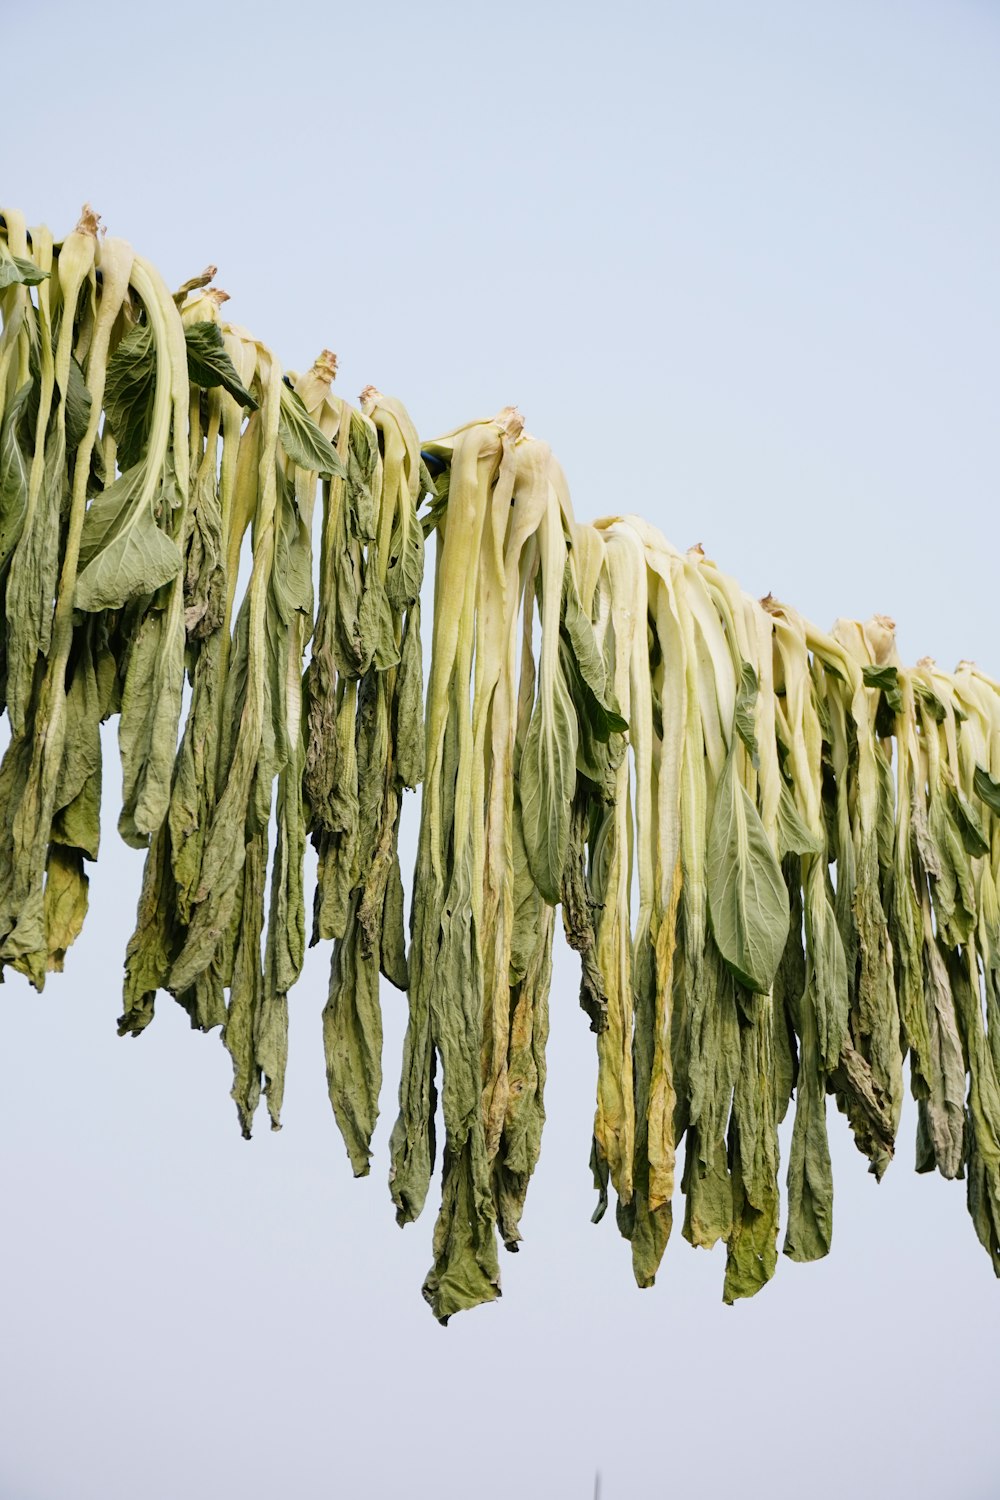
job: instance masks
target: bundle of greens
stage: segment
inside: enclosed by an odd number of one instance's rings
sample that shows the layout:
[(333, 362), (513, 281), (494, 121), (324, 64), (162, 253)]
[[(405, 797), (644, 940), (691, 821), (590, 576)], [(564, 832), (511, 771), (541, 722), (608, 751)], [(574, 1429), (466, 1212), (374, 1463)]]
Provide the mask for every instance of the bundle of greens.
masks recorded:
[(165, 813), (180, 704), (184, 630), (181, 548), (188, 517), (188, 384), (184, 330), (158, 273), (123, 241), (97, 238), (97, 218), (86, 210), (76, 231), (56, 248), (47, 230), (32, 231), (30, 242), (18, 215), (6, 211), (8, 248), (4, 316), (3, 508), (4, 687), (11, 737), (0, 771), (0, 962), (18, 969), (41, 989), (47, 968), (59, 968), (84, 919), (87, 884), (82, 862), (97, 857), (101, 776), (99, 723), (117, 711), (124, 787), (120, 825), (127, 839), (143, 840), (158, 827)]
[(379, 994), (379, 971), (401, 990), (408, 986), (398, 839), (403, 787), (416, 788), (423, 776), (423, 701), (419, 595), (423, 578), (423, 532), (416, 513), (422, 495), (433, 490), (413, 425), (401, 404), (368, 387), (362, 396), (362, 413), (337, 402), (336, 421), (345, 474), (325, 485), (319, 616), (307, 681), (309, 738), (305, 765), (312, 837), (320, 856), (313, 939), (334, 938), (329, 995), (322, 1018), (330, 1099), (356, 1175), (368, 1173), (381, 1084), (382, 1027)]
[[(168, 808), (150, 843), (137, 922), (126, 959), (126, 1007), (119, 1030), (136, 1034), (150, 1022), (157, 987), (171, 991), (201, 1031), (220, 1026), (234, 1065), (233, 1096), (247, 1136), (263, 1085), (273, 1126), (279, 1125), (287, 1046), (287, 993), (301, 969), (305, 942), (302, 670), (313, 617), (311, 526), (316, 480), (343, 471), (336, 452), (308, 411), (297, 384), (311, 397), (317, 384), (329, 386), (333, 368), (325, 355), (299, 383), (285, 377), (270, 351), (218, 317), (223, 297), (190, 284), (177, 295), (192, 376), (189, 433), (193, 485), (181, 580), (191, 696), (185, 729), (172, 769)], [(262, 956), (272, 803), (278, 828), (271, 869), (267, 938)], [(242, 602), (236, 610), (242, 548), (250, 533), (249, 577)]]
[[(306, 951), (306, 844), (318, 857), (311, 940), (333, 942), (322, 1030), (330, 1102), (356, 1176), (368, 1173), (382, 1082), (381, 975), (409, 996), (389, 1185), (400, 1224), (422, 1212), (434, 1168), (439, 1090), (444, 1127), (440, 1207), (424, 1294), (439, 1319), (499, 1295), (498, 1239), (515, 1251), (542, 1136), (555, 909), (581, 965), (580, 1002), (597, 1037), (596, 1104), (589, 1158), (602, 1217), (612, 1192), (639, 1286), (652, 1285), (669, 1239), (678, 1159), (688, 1241), (727, 1247), (724, 1299), (753, 1295), (776, 1271), (780, 1212), (779, 1129), (792, 1105), (784, 1253), (811, 1261), (831, 1248), (833, 1188), (825, 1106), (832, 1095), (877, 1179), (894, 1158), (907, 1059), (917, 1110), (917, 1169), (965, 1179), (973, 1226), (1000, 1275), (1000, 686), (967, 661), (949, 675), (927, 658), (905, 669), (885, 616), (819, 630), (774, 597), (752, 600), (697, 547), (682, 553), (635, 514), (578, 524), (563, 471), (513, 407), (422, 446), (403, 405), (368, 386), (355, 409), (331, 390), (337, 361), (325, 350), (304, 375), (285, 374), (272, 352), (225, 317), (212, 266), (171, 295), (156, 270), (124, 241), (103, 236), (91, 209), (63, 241), (0, 210), (0, 702), (9, 730), (0, 768), (0, 961), (40, 989), (81, 931), (100, 836), (102, 723), (117, 716), (122, 779), (119, 834), (146, 855), (136, 925), (127, 949), (121, 1034), (141, 1035), (165, 989), (201, 1031), (222, 1028), (241, 1128), (248, 1137), (262, 1093), (278, 1128), (288, 1046), (288, 998)], [(399, 846), (403, 791), (424, 781), (407, 953)], [(432, 644), (425, 707), (420, 629), (425, 540), (434, 550)]]
[[(685, 1140), (685, 1235), (695, 1244), (729, 1243), (726, 1299), (755, 1291), (774, 1270), (778, 1209), (772, 987), (789, 928), (788, 903), (778, 861), (779, 767), (773, 723), (771, 631), (764, 611), (704, 560), (699, 548), (683, 556), (638, 517), (599, 522), (607, 546), (615, 694), (628, 716), (630, 756), (616, 756), (615, 781), (603, 827), (598, 821), (589, 859), (593, 894), (614, 940), (596, 960), (609, 1001), (607, 1032), (599, 1038), (599, 1100), (593, 1159), (603, 1201), (608, 1175), (618, 1195), (618, 1224), (631, 1243), (637, 1283), (651, 1286), (670, 1232), (676, 1147)], [(639, 874), (636, 921), (629, 921), (633, 860)], [(622, 1124), (609, 1140), (608, 1115)], [(605, 870), (615, 872), (616, 886), (609, 888)]]
[[(390, 1184), (400, 1224), (419, 1215), (433, 1169), (436, 1059), (441, 1059), (445, 1138), (441, 1210), (434, 1236), (435, 1263), (423, 1291), (439, 1319), (498, 1294), (496, 1227), (499, 1207), (506, 1237), (515, 1244), (520, 1207), (536, 1154), (540, 1120), (551, 920), (543, 916), (544, 897), (556, 897), (561, 844), (567, 836), (574, 728), (569, 704), (554, 691), (560, 598), (566, 551), (559, 498), (551, 482), (549, 450), (524, 434), (519, 413), (507, 408), (495, 421), (474, 423), (428, 446), (428, 458), (440, 472), (436, 504), (429, 518), (436, 538), (435, 611), (426, 718), (425, 777), (412, 912), (409, 1013), (400, 1090), (400, 1113), (392, 1134)], [(543, 623), (538, 701), (532, 639), (525, 632), (518, 678), (517, 621), (523, 595), (537, 592)], [(519, 766), (520, 802), (532, 811), (515, 812), (514, 767)], [(516, 1091), (511, 1099), (511, 1061)]]

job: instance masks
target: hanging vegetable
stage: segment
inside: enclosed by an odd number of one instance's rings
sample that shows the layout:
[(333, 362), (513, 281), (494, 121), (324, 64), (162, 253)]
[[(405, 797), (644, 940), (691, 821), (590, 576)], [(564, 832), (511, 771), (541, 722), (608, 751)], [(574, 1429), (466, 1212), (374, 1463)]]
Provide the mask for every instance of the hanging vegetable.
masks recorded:
[[(776, 1271), (780, 1209), (778, 1128), (792, 1106), (784, 1253), (804, 1262), (830, 1250), (833, 1194), (825, 1101), (832, 1095), (877, 1179), (895, 1156), (907, 1058), (917, 1113), (917, 1169), (965, 1179), (973, 1226), (1000, 1275), (1000, 685), (968, 661), (949, 674), (926, 658), (906, 669), (885, 616), (818, 629), (784, 602), (750, 599), (698, 546), (682, 553), (636, 514), (577, 523), (561, 467), (512, 407), (423, 445), (403, 405), (368, 386), (355, 409), (332, 390), (337, 360), (325, 350), (302, 376), (284, 372), (273, 352), (227, 318), (212, 266), (171, 295), (154, 267), (122, 240), (103, 236), (90, 208), (63, 241), (0, 210), (0, 703), (9, 730), (0, 767), (0, 962), (40, 989), (81, 932), (99, 840), (102, 785), (101, 724), (117, 716), (122, 779), (118, 832), (145, 857), (136, 923), (126, 951), (122, 1034), (141, 1035), (165, 989), (203, 1032), (219, 1028), (232, 1059), (238, 1120), (249, 1137), (261, 1095), (280, 1125), (291, 993), (306, 946), (306, 843), (317, 853), (311, 941), (332, 941), (330, 981), (321, 1021), (329, 1097), (356, 1176), (368, 1173), (382, 1086), (381, 976), (407, 994), (408, 1017), (389, 1179), (399, 1223), (417, 1218), (431, 1189), (439, 1092), (444, 1124), (440, 1205), (424, 1294), (439, 1319), (500, 1294), (498, 1239), (515, 1251), (542, 1138), (555, 912), (581, 964), (580, 1002), (596, 1036), (596, 1101), (590, 1155), (600, 1219), (612, 1194), (639, 1286), (652, 1285), (671, 1234), (677, 1153), (683, 1148), (684, 1237), (697, 1246), (726, 1245), (725, 1300), (753, 1295)], [(423, 785), (407, 948), (399, 849), (404, 790)], [(433, 621), (425, 705), (420, 627), (426, 543), (433, 551)]]

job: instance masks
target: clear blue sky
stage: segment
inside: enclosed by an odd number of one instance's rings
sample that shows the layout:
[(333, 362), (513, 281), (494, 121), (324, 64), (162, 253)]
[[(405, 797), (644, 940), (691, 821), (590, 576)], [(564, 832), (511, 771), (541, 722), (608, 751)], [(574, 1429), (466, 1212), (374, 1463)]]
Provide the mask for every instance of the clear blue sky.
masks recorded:
[[(2, 20), (4, 133), (0, 197), (63, 234), (86, 198), (175, 284), (215, 260), (233, 315), (299, 368), (326, 345), (340, 352), (342, 389), (352, 398), (368, 381), (403, 398), (426, 436), (515, 401), (564, 463), (580, 517), (636, 508), (682, 546), (697, 541), (752, 592), (772, 590), (817, 620), (891, 613), (904, 657), (973, 658), (1000, 674), (997, 607), (1000, 345), (1000, 6), (981, 0), (593, 5), (306, 4), (139, 7), (109, 0), (99, 7), (12, 6)], [(174, 1500), (408, 1496), (418, 1500), (590, 1497), (599, 1467), (604, 1499), (736, 1489), (744, 1496), (993, 1496), (1000, 1291), (965, 1213), (963, 1185), (915, 1176), (909, 1111), (896, 1164), (878, 1187), (832, 1111), (836, 1195), (833, 1256), (813, 1267), (788, 1264), (752, 1304), (723, 1308), (721, 1254), (694, 1251), (675, 1233), (656, 1290), (638, 1293), (612, 1217), (593, 1229), (587, 1160), (593, 1107), (593, 1040), (577, 1007), (575, 962), (560, 948), (554, 977), (548, 1124), (518, 1256), (503, 1258), (503, 1301), (437, 1327), (419, 1296), (433, 1222), (397, 1230), (384, 1180), (405, 1002), (386, 986), (386, 1087), (373, 1176), (355, 1184), (326, 1102), (320, 1031), (329, 953), (314, 951), (294, 996), (285, 1130), (239, 1139), (226, 1054), (167, 1000), (138, 1043), (115, 1038), (122, 961), (142, 860), (117, 842), (111, 815), (85, 936), (40, 998), (14, 975), (0, 994), (0, 1170), (6, 1221), (0, 1241), (0, 1500)]]

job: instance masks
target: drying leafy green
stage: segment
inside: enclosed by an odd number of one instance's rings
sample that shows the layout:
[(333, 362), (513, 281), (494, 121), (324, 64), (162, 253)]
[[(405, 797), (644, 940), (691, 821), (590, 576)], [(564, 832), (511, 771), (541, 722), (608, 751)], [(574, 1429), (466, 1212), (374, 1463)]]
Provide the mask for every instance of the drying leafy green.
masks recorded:
[[(419, 628), (419, 599), (423, 568), (423, 534), (416, 514), (424, 486), (417, 433), (402, 405), (370, 387), (362, 394), (363, 417), (351, 417), (356, 432), (365, 434), (364, 453), (379, 455), (368, 485), (375, 510), (373, 535), (358, 539), (365, 597), (377, 602), (358, 611), (375, 617), (380, 636), (357, 688), (329, 683), (330, 701), (325, 715), (319, 694), (325, 689), (322, 675), (312, 676), (314, 724), (342, 716), (344, 703), (355, 709), (354, 740), (339, 761), (351, 774), (351, 822), (333, 832), (344, 835), (338, 843), (319, 838), (323, 869), (320, 881), (333, 887), (337, 909), (347, 893), (346, 919), (331, 922), (334, 944), (329, 995), (322, 1019), (329, 1094), (356, 1175), (367, 1174), (380, 1094), (382, 1026), (379, 992), (379, 972), (403, 990), (408, 982), (398, 841), (403, 787), (416, 787), (423, 772), (422, 681)], [(377, 435), (377, 450), (370, 449), (368, 420)], [(322, 765), (324, 746), (316, 740), (316, 763)], [(329, 911), (318, 905), (317, 916), (330, 922)]]
[[(368, 1173), (383, 1081), (381, 978), (405, 992), (408, 1015), (389, 1179), (399, 1223), (417, 1218), (431, 1189), (442, 1108), (441, 1199), (424, 1295), (439, 1320), (500, 1295), (498, 1242), (516, 1251), (544, 1127), (555, 908), (580, 963), (580, 1003), (596, 1038), (596, 1102), (590, 1152), (599, 1220), (612, 1197), (639, 1286), (653, 1285), (672, 1231), (678, 1150), (683, 1152), (684, 1236), (697, 1247), (726, 1243), (725, 1301), (755, 1295), (776, 1271), (780, 1209), (778, 1127), (792, 1109), (784, 1253), (805, 1262), (829, 1252), (834, 1199), (825, 1102), (832, 1095), (877, 1179), (894, 1159), (907, 1060), (917, 1111), (916, 1169), (965, 1179), (972, 1225), (1000, 1275), (1000, 685), (969, 661), (946, 673), (928, 658), (904, 667), (885, 615), (819, 630), (785, 603), (752, 599), (697, 546), (682, 553), (636, 514), (577, 523), (562, 468), (513, 407), (423, 445), (403, 405), (368, 386), (355, 409), (332, 390), (337, 360), (327, 350), (300, 376), (227, 316), (211, 265), (171, 294), (153, 266), (85, 213), (63, 241), (0, 209), (0, 702), (9, 731), (0, 766), (0, 962), (40, 989), (82, 931), (102, 828), (102, 724), (116, 718), (122, 775), (118, 832), (145, 857), (136, 921), (126, 954), (122, 1034), (141, 1035), (166, 990), (200, 1031), (222, 1030), (241, 1130), (249, 1137), (261, 1097), (279, 1127), (288, 1054), (289, 994), (303, 967), (311, 899), (313, 940), (333, 943), (321, 1026), (329, 1099), (355, 1175)], [(399, 853), (405, 790), (423, 786), (407, 940)], [(425, 694), (421, 607), (433, 630)], [(307, 882), (308, 843), (316, 850), (315, 892)]]

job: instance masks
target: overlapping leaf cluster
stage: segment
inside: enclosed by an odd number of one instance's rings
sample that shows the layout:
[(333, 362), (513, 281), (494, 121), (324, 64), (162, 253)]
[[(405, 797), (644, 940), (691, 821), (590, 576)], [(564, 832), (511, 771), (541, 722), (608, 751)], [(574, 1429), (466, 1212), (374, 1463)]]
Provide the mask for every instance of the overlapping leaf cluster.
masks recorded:
[[(726, 1244), (725, 1299), (752, 1295), (775, 1273), (781, 1221), (786, 1255), (812, 1261), (831, 1248), (833, 1192), (826, 1107), (832, 1098), (878, 1179), (895, 1153), (907, 1061), (918, 1112), (917, 1169), (965, 1179), (973, 1225), (1000, 1275), (1000, 687), (967, 662), (946, 674), (927, 659), (904, 669), (885, 617), (817, 630), (785, 603), (750, 599), (697, 548), (682, 554), (636, 515), (578, 524), (561, 468), (513, 407), (422, 445), (403, 406), (369, 386), (355, 409), (331, 389), (337, 361), (325, 351), (301, 377), (225, 316), (211, 267), (174, 293), (127, 242), (102, 236), (90, 211), (61, 243), (8, 209), (0, 215), (0, 687), (10, 732), (0, 767), (0, 960), (40, 989), (80, 932), (100, 833), (102, 723), (116, 717), (122, 772), (119, 833), (146, 856), (137, 919), (126, 953), (122, 1034), (141, 1034), (165, 990), (203, 1031), (220, 1028), (234, 1068), (233, 1098), (247, 1136), (262, 1094), (278, 1127), (288, 1046), (288, 994), (301, 970), (307, 938), (306, 851), (316, 850), (312, 940), (333, 942), (322, 1031), (330, 1099), (355, 1174), (367, 1173), (382, 1084), (381, 975), (407, 993), (408, 1015), (389, 1181), (399, 1223), (417, 1218), (429, 1193), (443, 1121), (441, 1203), (424, 1294), (439, 1319), (499, 1295), (499, 1243), (514, 1251), (542, 1135), (555, 909), (581, 965), (580, 1001), (596, 1035), (597, 1093), (590, 1159), (601, 1217), (612, 1193), (639, 1285), (652, 1284), (671, 1232), (676, 1163), (682, 1158), (683, 1235), (696, 1245)], [(424, 782), (407, 945), (398, 848), (403, 791)], [(435, 603), (425, 704), (420, 630), (425, 538), (433, 538)], [(781, 1213), (779, 1130), (793, 1106)]]
[[(329, 1031), (330, 1091), (342, 1123), (378, 1090), (380, 1056), (344, 1067), (366, 1019), (342, 1015), (343, 974), (364, 974), (377, 1008), (377, 963), (404, 985), (401, 882), (395, 852), (401, 787), (420, 781), (422, 691), (418, 616), (424, 542), (416, 514), (421, 485), (419, 445), (404, 408), (371, 392), (366, 417), (330, 392), (337, 361), (325, 352), (304, 376), (286, 375), (270, 350), (224, 318), (212, 267), (171, 295), (156, 271), (123, 241), (102, 237), (92, 213), (60, 244), (7, 209), (0, 238), (0, 452), (0, 573), (2, 680), (11, 734), (0, 769), (0, 964), (20, 969), (39, 990), (81, 929), (100, 831), (101, 723), (116, 715), (123, 777), (119, 830), (126, 843), (147, 851), (136, 925), (127, 949), (121, 1034), (139, 1035), (152, 1020), (157, 991), (172, 993), (200, 1031), (220, 1028), (234, 1067), (233, 1096), (247, 1136), (263, 1089), (273, 1125), (279, 1124), (287, 1052), (288, 992), (301, 970), (306, 940), (304, 857), (310, 835), (321, 852), (315, 935), (335, 938)], [(314, 599), (313, 514), (319, 486), (323, 509), (317, 610)]]
[(600, 1218), (611, 1183), (639, 1285), (651, 1285), (669, 1236), (675, 1156), (683, 1141), (684, 1234), (694, 1245), (727, 1247), (726, 1301), (755, 1293), (775, 1271), (779, 1231), (779, 1126), (795, 1101), (788, 1161), (784, 1252), (794, 1260), (816, 1260), (831, 1248), (833, 1194), (825, 1105), (831, 1095), (878, 1179), (894, 1155), (907, 1056), (919, 1114), (918, 1170), (968, 1178), (968, 1210), (997, 1269), (1000, 1017), (997, 1011), (1000, 688), (967, 663), (948, 675), (926, 660), (909, 672), (898, 661), (891, 620), (839, 621), (825, 634), (774, 598), (752, 601), (696, 549), (681, 555), (639, 517), (599, 522), (611, 595), (612, 676), (630, 746), (611, 782), (579, 772), (591, 811), (573, 824), (581, 843), (567, 864), (562, 897), (568, 934), (583, 955), (582, 1000), (598, 1033), (598, 1096), (592, 1157)]

